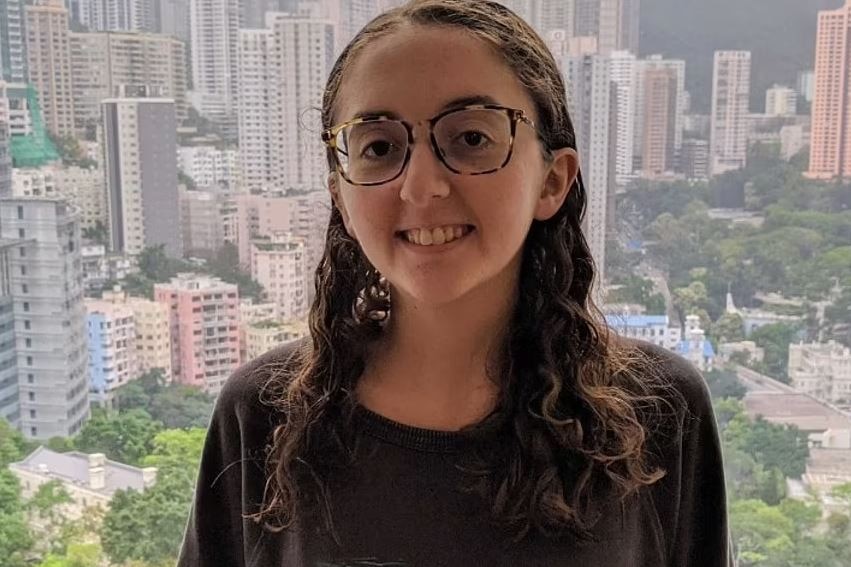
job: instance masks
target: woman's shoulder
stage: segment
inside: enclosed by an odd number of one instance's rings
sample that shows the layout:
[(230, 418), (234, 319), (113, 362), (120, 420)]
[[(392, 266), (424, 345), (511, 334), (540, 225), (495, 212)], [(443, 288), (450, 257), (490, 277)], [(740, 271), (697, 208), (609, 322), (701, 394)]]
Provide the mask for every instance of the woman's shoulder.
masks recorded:
[(649, 342), (635, 339), (624, 339), (626, 344), (638, 349), (646, 358), (650, 366), (647, 370), (648, 375), (652, 373), (654, 378), (658, 378), (662, 385), (667, 387), (667, 392), (663, 389), (662, 396), (668, 398), (677, 398), (692, 415), (711, 413), (711, 396), (705, 379), (702, 374), (694, 364), (685, 358), (669, 350)]
[(235, 417), (237, 422), (241, 424), (251, 420), (256, 420), (262, 416), (271, 417), (274, 413), (273, 408), (263, 401), (274, 394), (273, 385), (284, 384), (291, 374), (300, 355), (308, 346), (308, 338), (301, 338), (281, 345), (256, 358), (241, 365), (228, 377), (216, 399), (214, 417), (231, 419)]

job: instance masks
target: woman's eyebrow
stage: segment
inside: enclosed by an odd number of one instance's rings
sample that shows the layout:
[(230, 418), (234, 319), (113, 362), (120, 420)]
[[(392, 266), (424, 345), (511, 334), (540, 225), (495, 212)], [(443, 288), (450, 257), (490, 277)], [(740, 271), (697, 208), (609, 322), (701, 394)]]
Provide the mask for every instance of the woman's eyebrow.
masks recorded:
[[(440, 109), (438, 113), (455, 108), (476, 104), (499, 104), (496, 99), (488, 95), (467, 95), (455, 98), (445, 103)], [(377, 110), (371, 110), (361, 111), (353, 115), (352, 119), (382, 116), (397, 120), (401, 120), (401, 116), (396, 112), (389, 110)]]

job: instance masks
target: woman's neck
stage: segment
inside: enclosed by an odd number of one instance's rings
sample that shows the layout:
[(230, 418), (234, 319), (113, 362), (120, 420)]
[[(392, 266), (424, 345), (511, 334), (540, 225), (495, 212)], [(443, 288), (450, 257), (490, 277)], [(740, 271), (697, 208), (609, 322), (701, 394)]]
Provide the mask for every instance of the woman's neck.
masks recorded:
[(438, 306), (425, 306), (398, 292), (391, 293), (392, 311), (382, 337), (372, 347), (365, 371), (358, 384), (359, 402), (368, 408), (387, 417), (406, 424), (433, 429), (457, 430), (484, 417), (494, 408), (498, 395), (498, 386), (488, 376), (489, 363), (503, 341), (514, 307), (516, 295), (515, 281), (476, 290), (452, 303)]

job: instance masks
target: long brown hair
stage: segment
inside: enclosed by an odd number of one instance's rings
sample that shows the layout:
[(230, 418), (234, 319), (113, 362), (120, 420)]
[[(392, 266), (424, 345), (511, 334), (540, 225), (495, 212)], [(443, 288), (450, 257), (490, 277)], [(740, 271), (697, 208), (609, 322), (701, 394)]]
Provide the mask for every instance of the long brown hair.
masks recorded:
[[(478, 457), (468, 469), (471, 486), (489, 501), (493, 517), (513, 527), (519, 540), (533, 528), (551, 536), (567, 530), (587, 537), (586, 505), (603, 483), (622, 498), (665, 475), (652, 464), (646, 442), (655, 417), (673, 407), (662, 393), (666, 382), (643, 351), (610, 334), (591, 296), (596, 269), (580, 225), (586, 208), (586, 192), (580, 175), (561, 208), (550, 220), (533, 222), (524, 246), (517, 303), (499, 357), (499, 372), (491, 377), (500, 386), (499, 414), (507, 417), (509, 434), (499, 458)], [(374, 267), (345, 229), (339, 209), (333, 206), (323, 255), (315, 275), (316, 296), (308, 316), (312, 340), (272, 370), (264, 400), (279, 410), (281, 419), (268, 450), (266, 489), (262, 509), (251, 517), (275, 531), (292, 526), (305, 501), (319, 505), (333, 534), (326, 480), (352, 463), (358, 436), (349, 424), (357, 404), (354, 388), (364, 368), (369, 345), (381, 334), (383, 314), (392, 311), (392, 299)], [(577, 148), (561, 73), (545, 44), (527, 23), (499, 3), (481, 0), (415, 0), (372, 19), (343, 51), (329, 75), (321, 115), (326, 129), (335, 123), (334, 107), (347, 70), (361, 51), (372, 42), (407, 25), (459, 27), (492, 46), (514, 72), (533, 99), (546, 148)], [(334, 171), (333, 155), (328, 155), (329, 168)]]

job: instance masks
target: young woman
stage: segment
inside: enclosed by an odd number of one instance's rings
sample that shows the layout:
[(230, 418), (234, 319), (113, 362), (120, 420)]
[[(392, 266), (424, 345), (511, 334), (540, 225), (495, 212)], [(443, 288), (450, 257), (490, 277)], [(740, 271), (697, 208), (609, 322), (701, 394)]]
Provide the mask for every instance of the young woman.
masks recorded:
[(324, 255), (316, 273), (317, 296), (310, 313), (311, 338), (273, 351), (241, 368), (227, 382), (216, 403), (179, 564), (183, 566), (571, 566), (721, 566), (729, 563), (724, 481), (718, 436), (705, 383), (689, 363), (661, 349), (609, 335), (591, 300), (594, 265), (580, 227), (587, 201), (561, 74), (546, 46), (526, 23), (498, 3), (479, 0), (416, 0), (373, 19), (343, 52), (330, 74), (322, 106), (333, 206)]

